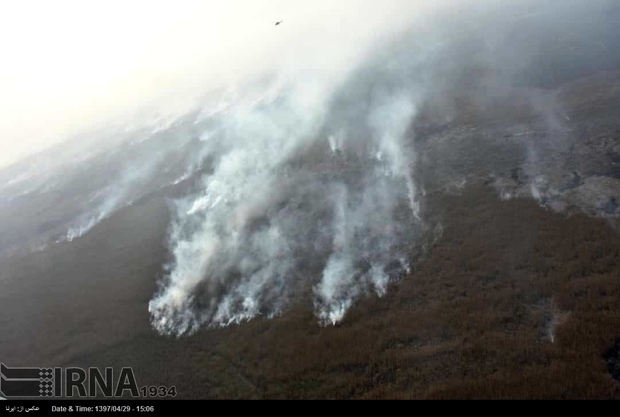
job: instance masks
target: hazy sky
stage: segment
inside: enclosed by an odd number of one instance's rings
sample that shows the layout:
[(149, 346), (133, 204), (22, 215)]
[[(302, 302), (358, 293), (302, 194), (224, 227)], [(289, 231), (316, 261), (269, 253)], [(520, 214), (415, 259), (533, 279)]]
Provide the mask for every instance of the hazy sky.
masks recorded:
[[(172, 1), (136, 0), (110, 0), (103, 2), (71, 0), (1, 2), (0, 9), (0, 50), (2, 54), (0, 73), (0, 167), (61, 140), (77, 129), (129, 114), (145, 103), (158, 103), (166, 107), (213, 87), (244, 79), (265, 69), (276, 68), (290, 74), (308, 70), (328, 73), (351, 67), (369, 45), (381, 37), (402, 29), (412, 17), (421, 12), (423, 2), (400, 0), (382, 3), (359, 0), (334, 1), (326, 0), (300, 1), (282, 0)], [(276, 27), (274, 22), (284, 18), (283, 24)]]

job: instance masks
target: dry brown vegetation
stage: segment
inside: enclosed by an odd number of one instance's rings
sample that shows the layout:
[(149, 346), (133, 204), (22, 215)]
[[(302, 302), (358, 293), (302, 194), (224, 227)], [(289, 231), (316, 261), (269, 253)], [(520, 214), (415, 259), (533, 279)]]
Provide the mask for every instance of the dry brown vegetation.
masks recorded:
[(546, 210), (530, 200), (500, 201), (485, 188), (468, 188), (463, 196), (436, 195), (426, 208), (446, 220), (444, 235), (413, 273), (394, 286), (384, 298), (372, 297), (357, 303), (340, 326), (319, 329), (309, 307), (300, 307), (275, 320), (255, 320), (240, 326), (201, 332), (193, 338), (201, 345), (192, 355), (192, 366), (209, 374), (206, 389), (195, 396), (258, 398), (620, 398), (620, 385), (608, 372), (603, 355), (620, 335), (620, 237), (602, 220), (578, 216), (565, 218)]
[(3, 338), (0, 342), (0, 356), (9, 366), (133, 366), (140, 385), (176, 385), (179, 398), (606, 398), (620, 399), (620, 382), (613, 379), (605, 357), (620, 337), (620, 235), (604, 220), (578, 215), (565, 217), (539, 206), (533, 199), (501, 201), (489, 187), (471, 185), (459, 195), (427, 194), (424, 217), (431, 223), (441, 221), (444, 234), (416, 265), (413, 272), (392, 285), (385, 297), (372, 296), (359, 300), (337, 327), (319, 328), (310, 303), (301, 304), (275, 320), (260, 319), (223, 329), (205, 329), (192, 336), (178, 339), (156, 335), (149, 325), (147, 306), (165, 257), (164, 235), (169, 220), (165, 204), (146, 200), (119, 212), (76, 242), (51, 247), (49, 251), (3, 263), (3, 291), (0, 296), (4, 311), (21, 311), (0, 320)]

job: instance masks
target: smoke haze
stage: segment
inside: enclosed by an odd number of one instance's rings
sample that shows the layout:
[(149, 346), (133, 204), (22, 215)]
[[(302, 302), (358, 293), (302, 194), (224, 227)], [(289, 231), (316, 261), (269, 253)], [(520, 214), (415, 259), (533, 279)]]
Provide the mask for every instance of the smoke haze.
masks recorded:
[[(96, 172), (100, 160), (114, 168), (89, 178), (86, 196), (58, 217), (55, 241), (71, 241), (85, 235), (102, 220), (154, 190), (194, 179), (190, 192), (171, 202), (172, 218), (167, 241), (170, 257), (149, 308), (154, 329), (164, 334), (189, 334), (204, 326), (223, 326), (261, 316), (274, 317), (301, 300), (312, 303), (318, 321), (324, 325), (338, 324), (359, 297), (385, 294), (389, 286), (410, 271), (427, 233), (442, 229), (423, 208), (426, 193), (450, 182), (459, 189), (475, 174), (467, 162), (479, 158), (480, 176), (496, 175), (506, 154), (515, 154), (530, 196), (542, 202), (558, 197), (565, 177), (558, 178), (549, 160), (573, 146), (572, 126), (559, 85), (592, 69), (620, 64), (620, 49), (609, 45), (618, 8), (613, 1), (437, 1), (393, 1), (384, 4), (350, 0), (341, 2), (228, 2), (220, 7), (188, 2), (172, 3), (134, 2), (127, 9), (114, 2), (94, 12), (75, 2), (59, 2), (47, 11), (54, 19), (34, 19), (31, 33), (9, 24), (4, 30), (28, 48), (53, 47), (50, 53), (32, 58), (13, 43), (10, 64), (0, 76), (1, 87), (7, 91), (0, 108), (6, 116), (2, 129), (3, 165), (58, 143), (72, 132), (73, 138), (59, 146), (51, 167), (36, 164), (0, 185), (12, 199), (46, 191), (56, 180), (75, 188), (84, 175), (70, 175), (51, 181), (52, 172)], [(537, 118), (536, 127), (516, 119), (509, 141), (484, 133), (471, 141), (486, 151), (482, 156), (466, 141), (425, 143), (430, 126), (445, 126), (466, 119), (471, 132), (492, 117), (502, 121), (507, 107)], [(566, 65), (564, 59), (576, 44), (586, 52), (597, 47), (607, 52)], [(513, 198), (517, 192), (498, 180), (494, 184), (501, 198)], [(72, 24), (46, 41), (42, 34), (68, 20)], [(527, 136), (536, 131), (548, 132), (543, 141)], [(39, 122), (36, 128), (24, 121), (24, 115)], [(50, 68), (37, 64), (46, 59), (55, 62)], [(20, 7), (3, 16), (27, 13)], [(74, 31), (86, 32), (84, 39), (73, 38)]]

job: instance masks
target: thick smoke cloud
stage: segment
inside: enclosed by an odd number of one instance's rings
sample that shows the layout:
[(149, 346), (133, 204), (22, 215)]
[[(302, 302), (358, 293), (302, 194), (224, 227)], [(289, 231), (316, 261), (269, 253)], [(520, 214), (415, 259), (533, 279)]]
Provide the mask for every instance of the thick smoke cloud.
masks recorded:
[[(440, 118), (448, 122), (462, 116), (462, 106), (449, 106), (450, 99), (465, 91), (476, 106), (491, 107), (512, 95), (516, 86), (554, 82), (545, 78), (548, 73), (531, 68), (543, 46), (531, 43), (531, 36), (546, 39), (545, 31), (565, 30), (553, 23), (560, 15), (566, 25), (578, 21), (580, 12), (602, 12), (609, 2), (587, 6), (581, 3), (488, 2), (460, 2), (432, 10), (401, 34), (369, 46), (360, 59), (327, 72), (288, 68), (287, 76), (270, 78), (258, 87), (259, 97), (250, 99), (242, 92), (205, 118), (213, 126), (202, 135), (211, 161), (211, 171), (202, 178), (202, 191), (177, 202), (169, 242), (172, 257), (160, 289), (149, 305), (153, 326), (162, 333), (184, 334), (205, 326), (229, 325), (255, 317), (276, 315), (304, 297), (311, 297), (318, 320), (323, 324), (337, 324), (357, 299), (370, 293), (385, 294), (389, 282), (409, 272), (411, 255), (428, 226), (420, 214), (425, 191), (423, 184), (430, 175), (419, 162), (416, 132), (421, 109), (434, 100), (443, 100)], [(541, 200), (550, 192), (540, 154), (560, 152), (571, 144), (556, 134), (545, 142), (520, 141), (524, 169), (531, 181), (531, 195)], [(565, 132), (567, 117), (553, 95), (538, 88), (521, 94), (526, 110), (539, 115), (544, 129), (554, 132)]]
[[(385, 4), (353, 1), (303, 4), (277, 28), (254, 19), (252, 6), (237, 18), (249, 27), (246, 33), (234, 33), (209, 48), (167, 40), (178, 51), (180, 88), (193, 93), (176, 102), (162, 92), (151, 104), (161, 115), (144, 117), (132, 113), (119, 123), (127, 129), (108, 135), (115, 139), (92, 139), (86, 148), (56, 153), (82, 162), (76, 173), (64, 177), (79, 197), (76, 204), (58, 203), (54, 234), (61, 227), (60, 242), (79, 238), (120, 209), (164, 187), (188, 180), (195, 184), (185, 197), (174, 201), (167, 242), (170, 257), (149, 308), (154, 329), (165, 334), (188, 334), (204, 326), (223, 326), (261, 316), (274, 317), (299, 301), (312, 305), (320, 324), (338, 324), (357, 300), (370, 294), (384, 295), (390, 284), (411, 271), (416, 253), (441, 234), (442, 226), (424, 212), (425, 195), (436, 190), (460, 192), (469, 181), (492, 176), (500, 198), (532, 197), (543, 203), (557, 200), (566, 179), (561, 158), (577, 141), (574, 123), (566, 109), (562, 83), (596, 68), (620, 66), (620, 49), (611, 44), (619, 10), (613, 1), (487, 1), (392, 2)], [(48, 178), (48, 167), (4, 185), (17, 197), (37, 194), (42, 187), (17, 189), (34, 177)], [(204, 39), (199, 22), (185, 29), (186, 38)]]
[[(154, 326), (162, 332), (179, 333), (195, 330), (201, 325), (226, 325), (261, 315), (277, 315), (307, 286), (311, 286), (317, 315), (323, 323), (339, 322), (353, 300), (368, 290), (384, 295), (391, 273), (407, 269), (404, 232), (413, 240), (419, 220), (419, 192), (412, 176), (413, 149), (405, 145), (405, 134), (415, 110), (414, 98), (398, 89), (380, 92), (369, 106), (347, 96), (350, 86), (330, 88), (309, 80), (270, 91), (257, 102), (236, 101), (226, 113), (217, 115), (214, 128), (205, 137), (213, 158), (213, 172), (203, 177), (203, 192), (178, 202), (170, 239), (173, 261), (161, 292), (150, 304)], [(339, 109), (348, 111), (357, 125), (333, 116)], [(356, 130), (367, 132), (362, 136), (355, 135)]]

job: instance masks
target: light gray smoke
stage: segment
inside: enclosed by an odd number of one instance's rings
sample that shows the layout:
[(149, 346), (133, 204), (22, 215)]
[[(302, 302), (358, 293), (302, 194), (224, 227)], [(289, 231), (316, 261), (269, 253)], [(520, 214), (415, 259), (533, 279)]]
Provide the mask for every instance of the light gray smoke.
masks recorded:
[[(369, 291), (383, 295), (390, 279), (409, 268), (406, 249), (416, 238), (421, 222), (419, 211), (420, 192), (413, 176), (415, 152), (407, 131), (416, 110), (416, 94), (397, 81), (393, 88), (360, 86), (351, 82), (336, 86), (310, 79), (269, 89), (257, 100), (238, 99), (223, 111), (211, 116), (214, 127), (202, 136), (213, 162), (213, 171), (203, 177), (203, 192), (177, 202), (175, 219), (169, 239), (173, 259), (161, 291), (150, 303), (153, 325), (162, 333), (182, 333), (194, 331), (202, 325), (228, 325), (260, 315), (268, 316), (278, 314), (306, 289), (311, 289), (317, 316), (322, 323), (338, 323), (356, 298)], [(372, 69), (372, 76), (386, 77), (385, 68)], [(356, 101), (359, 94), (373, 94), (370, 101)]]
[[(428, 97), (455, 96), (466, 91), (477, 105), (490, 107), (512, 94), (517, 83), (534, 81), (540, 73), (528, 74), (540, 49), (524, 36), (547, 27), (554, 17), (569, 10), (545, 5), (530, 9), (532, 2), (516, 2), (509, 7), (493, 0), (480, 6), (464, 1), (424, 21), (392, 43), (383, 42), (336, 77), (298, 68), (291, 77), (275, 78), (252, 86), (252, 96), (242, 91), (199, 116), (211, 126), (201, 134), (202, 151), (210, 161), (210, 173), (203, 175), (201, 192), (177, 201), (168, 241), (172, 257), (158, 291), (149, 305), (153, 327), (163, 334), (192, 333), (202, 326), (223, 326), (260, 316), (273, 317), (304, 297), (311, 297), (318, 321), (323, 324), (337, 324), (357, 299), (371, 293), (384, 295), (390, 282), (410, 270), (410, 259), (426, 225), (419, 208), (425, 193), (420, 176), (414, 122)], [(546, 127), (553, 130), (563, 129), (562, 111), (551, 96), (538, 92), (525, 93), (528, 108), (546, 118)], [(538, 155), (547, 144), (553, 152), (565, 145), (551, 143), (524, 145), (526, 165), (533, 174), (539, 165)], [(583, 6), (571, 3), (571, 13), (563, 18), (572, 21)], [(540, 193), (544, 179), (532, 182), (532, 194)], [(446, 105), (442, 118), (450, 123), (455, 117)], [(450, 181), (466, 182), (464, 173)], [(438, 171), (448, 168), (434, 161)], [(439, 155), (451, 157), (451, 148)], [(486, 72), (492, 75), (480, 78), (476, 74)], [(478, 78), (479, 85), (469, 85)]]
[[(186, 334), (205, 326), (222, 326), (259, 316), (275, 316), (297, 301), (312, 305), (321, 324), (338, 324), (356, 300), (371, 293), (384, 295), (390, 283), (407, 272), (418, 248), (424, 248), (423, 231), (441, 232), (422, 211), (426, 191), (461, 192), (466, 185), (491, 178), (501, 198), (532, 197), (555, 209), (574, 205), (617, 214), (616, 153), (608, 136), (598, 152), (578, 141), (601, 125), (612, 124), (613, 110), (597, 109), (598, 122), (574, 110), (596, 98), (571, 81), (595, 71), (620, 68), (617, 27), (620, 10), (617, 0), (438, 0), (433, 2), (398, 0), (386, 4), (355, 0), (338, 2), (296, 3), (277, 28), (268, 20), (270, 12), (254, 10), (251, 2), (238, 2), (243, 16), (227, 5), (228, 20), (206, 34), (199, 15), (187, 29), (171, 35), (157, 62), (176, 63), (169, 82), (148, 87), (150, 105), (134, 114), (128, 110), (122, 118), (81, 135), (0, 174), (0, 255), (26, 244), (33, 247), (77, 239), (127, 205), (159, 198), (175, 185), (174, 192), (191, 189), (185, 197), (175, 201), (167, 240), (170, 258), (149, 308), (154, 328), (163, 333)], [(613, 74), (599, 75), (598, 85), (611, 104)], [(138, 89), (113, 97), (116, 102), (138, 93)], [(178, 61), (167, 55), (179, 49)]]

